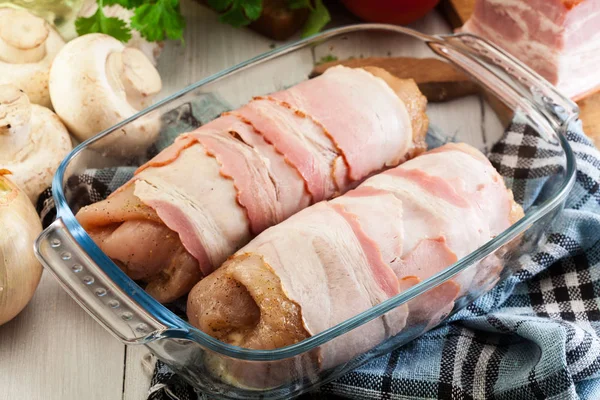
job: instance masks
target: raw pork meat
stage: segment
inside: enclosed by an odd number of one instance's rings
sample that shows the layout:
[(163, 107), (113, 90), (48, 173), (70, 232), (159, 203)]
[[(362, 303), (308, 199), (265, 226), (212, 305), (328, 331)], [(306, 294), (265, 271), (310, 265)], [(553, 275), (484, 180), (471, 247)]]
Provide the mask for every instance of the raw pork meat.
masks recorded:
[(566, 95), (576, 100), (597, 89), (600, 85), (600, 8), (600, 0), (477, 0), (473, 15), (460, 30), (473, 33), (491, 41), (503, 48), (532, 68), (553, 84)]

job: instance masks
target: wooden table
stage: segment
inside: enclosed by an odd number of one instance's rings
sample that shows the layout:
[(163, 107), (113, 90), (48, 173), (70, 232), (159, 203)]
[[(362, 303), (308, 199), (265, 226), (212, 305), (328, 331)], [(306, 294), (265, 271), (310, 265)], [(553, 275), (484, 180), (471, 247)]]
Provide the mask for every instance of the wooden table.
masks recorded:
[[(31, 303), (17, 318), (0, 328), (0, 400), (118, 400), (140, 400), (146, 398), (153, 366), (153, 362), (145, 348), (132, 346), (126, 347), (108, 333), (80, 308), (60, 287), (48, 272), (44, 272), (42, 281)], [(280, 45), (245, 29), (237, 30), (219, 23), (215, 14), (194, 3), (185, 0), (183, 6), (187, 21), (185, 44), (168, 42), (158, 63), (164, 86), (161, 96), (166, 96), (202, 78)], [(456, 100), (456, 107), (452, 113), (437, 112), (432, 105), (432, 121), (449, 133), (459, 128), (473, 132), (472, 143), (483, 147), (490, 139), (485, 132), (499, 132), (499, 123), (491, 110), (477, 97)], [(435, 12), (411, 27), (427, 33), (446, 33), (451, 29)], [(473, 102), (482, 109), (480, 115), (470, 115), (471, 120), (466, 128), (461, 110), (473, 107)], [(390, 48), (394, 55), (401, 54)], [(481, 126), (486, 127), (482, 136)], [(316, 62), (320, 55), (314, 54)]]

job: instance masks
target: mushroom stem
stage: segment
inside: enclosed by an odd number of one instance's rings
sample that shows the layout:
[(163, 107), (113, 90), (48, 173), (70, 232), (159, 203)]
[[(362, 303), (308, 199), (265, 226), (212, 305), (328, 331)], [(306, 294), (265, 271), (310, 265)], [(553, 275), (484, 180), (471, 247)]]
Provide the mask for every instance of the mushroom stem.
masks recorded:
[(16, 154), (26, 146), (29, 140), (30, 133), (31, 107), (29, 99), (25, 93), (13, 85), (0, 85), (0, 163), (9, 161), (14, 159)]
[(121, 52), (112, 52), (107, 58), (106, 69), (108, 80), (114, 91), (124, 91), (128, 102), (135, 108), (140, 110), (150, 105), (153, 96), (160, 92), (162, 87), (160, 75), (145, 54), (136, 48), (126, 48)]
[(45, 43), (50, 32), (47, 25), (44, 20), (25, 11), (21, 10), (13, 10), (12, 12), (0, 13), (0, 61), (16, 64), (33, 63), (40, 61), (46, 56), (46, 48)]

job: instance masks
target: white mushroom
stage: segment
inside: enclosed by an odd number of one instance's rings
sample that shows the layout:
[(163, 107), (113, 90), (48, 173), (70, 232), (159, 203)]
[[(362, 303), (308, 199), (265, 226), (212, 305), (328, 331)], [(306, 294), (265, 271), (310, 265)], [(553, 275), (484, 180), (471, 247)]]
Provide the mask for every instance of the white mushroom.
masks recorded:
[[(136, 29), (131, 31), (132, 37), (126, 44), (126, 46), (136, 48), (142, 51), (152, 62), (155, 67), (157, 64), (158, 58), (164, 46), (164, 42), (147, 42)], [(109, 6), (104, 6), (103, 9), (104, 14), (108, 17), (116, 17), (126, 22), (127, 26), (130, 26), (131, 17), (134, 15), (134, 11), (125, 8), (117, 4)], [(80, 10), (78, 15), (84, 17), (90, 17), (98, 10), (98, 4), (96, 0), (86, 0)]]
[(0, 85), (0, 169), (6, 169), (12, 172), (11, 180), (15, 183), (25, 192), (32, 202), (35, 202), (42, 191), (51, 185), (52, 178), (61, 161), (72, 149), (71, 141), (68, 132), (55, 114), (47, 108), (35, 104), (31, 104), (26, 94), (13, 85)]
[(64, 39), (42, 19), (26, 11), (10, 8), (0, 8), (0, 84), (12, 83), (22, 90), (28, 95), (31, 102), (47, 107), (51, 107), (50, 97), (48, 89), (48, 75), (53, 60), (57, 53), (64, 45)]
[[(50, 72), (50, 92), (55, 111), (76, 138), (83, 141), (111, 127), (150, 105), (153, 96), (161, 90), (162, 83), (158, 72), (144, 54), (138, 49), (126, 47), (115, 38), (102, 34), (90, 34), (79, 37), (68, 43), (56, 57)], [(158, 134), (159, 120), (149, 115), (128, 125), (101, 142), (103, 147), (110, 145), (121, 152), (137, 152), (145, 150), (154, 140)]]

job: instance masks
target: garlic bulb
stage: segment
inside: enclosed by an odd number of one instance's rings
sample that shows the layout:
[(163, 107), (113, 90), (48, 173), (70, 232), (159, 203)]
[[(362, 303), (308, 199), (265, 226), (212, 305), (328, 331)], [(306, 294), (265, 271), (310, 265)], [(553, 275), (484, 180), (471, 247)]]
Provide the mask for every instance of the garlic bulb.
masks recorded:
[(42, 269), (33, 252), (33, 243), (42, 230), (42, 226), (35, 210), (28, 197), (14, 184), (6, 176), (10, 172), (6, 170), (0, 170), (0, 240), (0, 326), (16, 316), (30, 301), (37, 287), (41, 277)]

